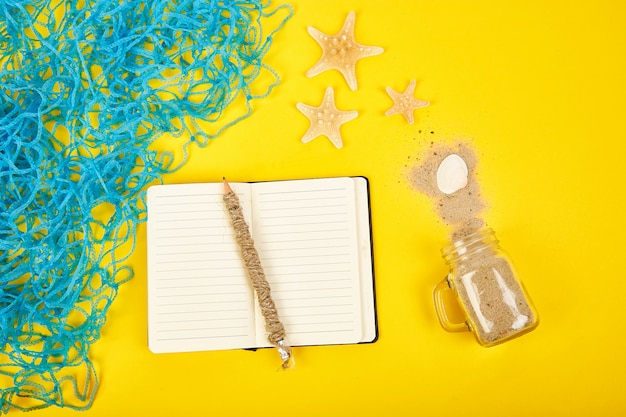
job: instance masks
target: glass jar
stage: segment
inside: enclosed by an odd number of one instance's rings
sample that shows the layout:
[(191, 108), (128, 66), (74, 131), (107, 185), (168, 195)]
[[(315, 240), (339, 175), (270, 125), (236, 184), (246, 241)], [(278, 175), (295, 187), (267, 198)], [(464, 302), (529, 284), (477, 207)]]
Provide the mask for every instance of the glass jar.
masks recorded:
[[(470, 330), (482, 346), (491, 346), (515, 338), (534, 329), (538, 324), (538, 315), (523, 285), (519, 280), (508, 255), (499, 247), (499, 243), (493, 231), (488, 228), (483, 228), (460, 237), (442, 250), (442, 254), (450, 269), (448, 276), (434, 288), (434, 301), (437, 314), (442, 327), (449, 331), (457, 331)], [(464, 316), (465, 322), (451, 322), (444, 300), (444, 292), (452, 290)]]

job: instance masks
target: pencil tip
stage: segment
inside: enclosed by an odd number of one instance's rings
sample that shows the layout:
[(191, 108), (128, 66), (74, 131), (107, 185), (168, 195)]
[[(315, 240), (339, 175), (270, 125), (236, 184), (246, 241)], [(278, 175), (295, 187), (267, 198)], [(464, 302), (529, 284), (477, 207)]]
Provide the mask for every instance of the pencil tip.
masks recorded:
[(223, 177), (224, 190), (226, 194), (232, 192), (232, 189), (228, 183), (225, 177)]

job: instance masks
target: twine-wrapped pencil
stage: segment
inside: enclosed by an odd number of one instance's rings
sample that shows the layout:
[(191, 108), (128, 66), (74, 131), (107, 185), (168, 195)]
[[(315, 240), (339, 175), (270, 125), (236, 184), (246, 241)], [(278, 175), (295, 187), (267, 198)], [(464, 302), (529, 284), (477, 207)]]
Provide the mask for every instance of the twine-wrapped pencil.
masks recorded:
[(279, 318), (275, 304), (271, 297), (269, 284), (266, 278), (248, 226), (245, 221), (238, 197), (224, 178), (224, 194), (223, 198), (233, 226), (236, 240), (240, 248), (243, 260), (249, 275), (250, 280), (256, 294), (265, 323), (265, 327), (268, 332), (268, 341), (277, 348), (282, 360), (282, 369), (290, 368), (293, 363), (291, 347), (285, 342), (286, 334), (284, 327)]

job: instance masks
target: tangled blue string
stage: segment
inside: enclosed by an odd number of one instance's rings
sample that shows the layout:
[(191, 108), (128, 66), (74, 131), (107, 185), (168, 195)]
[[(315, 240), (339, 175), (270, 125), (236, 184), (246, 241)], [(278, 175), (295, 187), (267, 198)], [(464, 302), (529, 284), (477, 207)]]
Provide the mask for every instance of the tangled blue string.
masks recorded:
[[(27, 410), (55, 405), (83, 409), (91, 407), (98, 382), (88, 351), (98, 338), (108, 310), (121, 284), (132, 278), (132, 270), (123, 263), (133, 251), (137, 224), (145, 220), (144, 187), (180, 166), (172, 152), (159, 152), (151, 147), (159, 137), (182, 138), (185, 163), (187, 146), (194, 141), (201, 146), (250, 113), (250, 100), (267, 95), (279, 77), (261, 61), (272, 42), (272, 34), (281, 28), (292, 12), (288, 6), (271, 7), (268, 0), (3, 0), (0, 4), (0, 414), (13, 409)], [(223, 122), (223, 111), (241, 97), (246, 112), (233, 120)], [(263, 92), (254, 94), (251, 85), (263, 70), (275, 80)], [(274, 16), (274, 30), (264, 34), (263, 25)], [(212, 133), (199, 127), (197, 121), (217, 127)]]

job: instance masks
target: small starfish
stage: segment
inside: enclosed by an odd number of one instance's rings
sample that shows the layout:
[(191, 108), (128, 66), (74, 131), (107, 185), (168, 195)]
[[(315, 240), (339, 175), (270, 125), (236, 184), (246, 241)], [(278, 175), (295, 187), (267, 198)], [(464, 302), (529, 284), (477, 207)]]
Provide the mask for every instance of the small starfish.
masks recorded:
[(297, 102), (296, 106), (310, 121), (310, 126), (302, 139), (302, 143), (307, 143), (317, 137), (322, 135), (327, 136), (336, 148), (341, 148), (343, 145), (339, 129), (342, 124), (355, 118), (359, 115), (357, 111), (341, 111), (336, 108), (334, 101), (334, 91), (332, 87), (327, 87), (323, 100), (320, 106), (316, 107)]
[(355, 41), (354, 32), (355, 13), (352, 11), (348, 15), (340, 32), (334, 36), (327, 35), (309, 25), (308, 32), (321, 47), (323, 51), (322, 57), (310, 70), (306, 72), (306, 77), (312, 77), (321, 73), (327, 70), (335, 69), (341, 72), (348, 84), (351, 90), (355, 91), (357, 88), (356, 69), (356, 62), (360, 59), (380, 54), (384, 51), (381, 47), (361, 45)]
[(427, 107), (430, 103), (426, 101), (419, 100), (414, 98), (414, 92), (416, 84), (416, 80), (412, 80), (406, 89), (403, 93), (399, 93), (388, 87), (385, 89), (394, 102), (394, 105), (385, 114), (387, 117), (398, 113), (403, 114), (409, 124), (414, 124), (414, 118), (413, 111), (418, 108)]

